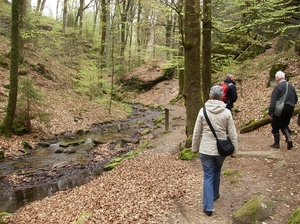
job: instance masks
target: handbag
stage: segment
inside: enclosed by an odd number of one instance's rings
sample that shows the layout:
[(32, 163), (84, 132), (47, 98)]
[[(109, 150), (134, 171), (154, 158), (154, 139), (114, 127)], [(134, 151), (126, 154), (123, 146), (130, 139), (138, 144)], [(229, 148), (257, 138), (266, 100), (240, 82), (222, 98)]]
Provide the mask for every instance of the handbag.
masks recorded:
[(275, 106), (274, 112), (273, 114), (278, 117), (280, 117), (284, 108), (284, 103), (288, 90), (288, 82), (286, 82), (286, 90), (283, 96), (281, 97), (276, 101)]
[(205, 118), (212, 132), (216, 139), (217, 148), (220, 155), (223, 156), (227, 156), (231, 155), (234, 151), (234, 146), (231, 141), (229, 137), (227, 135), (227, 139), (219, 139), (216, 134), (214, 128), (213, 128), (211, 123), (208, 117), (206, 112), (206, 108), (204, 106), (203, 110)]

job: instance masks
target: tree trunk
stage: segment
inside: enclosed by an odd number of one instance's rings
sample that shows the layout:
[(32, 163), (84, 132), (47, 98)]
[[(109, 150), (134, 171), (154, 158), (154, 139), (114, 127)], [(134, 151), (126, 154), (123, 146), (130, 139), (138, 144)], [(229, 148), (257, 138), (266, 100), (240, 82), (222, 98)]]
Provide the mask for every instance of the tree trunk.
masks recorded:
[(56, 20), (58, 19), (59, 13), (58, 15), (59, 11), (58, 13), (60, 0), (57, 0), (56, 8), (55, 13), (56, 17), (55, 15)]
[(106, 41), (105, 43), (106, 38), (107, 20), (107, 15), (106, 0), (101, 0), (101, 34), (101, 45), (100, 49), (101, 61), (101, 68), (105, 68), (106, 66), (105, 59), (105, 51)]
[(79, 15), (79, 37), (82, 38), (82, 34), (83, 30), (82, 32), (83, 26), (83, 10), (84, 0), (80, 0)]
[(185, 52), (185, 79), (184, 92), (186, 111), (187, 118), (186, 121), (186, 134), (188, 138), (193, 132), (195, 122), (201, 105), (203, 104), (201, 100), (200, 81), (200, 34), (201, 36), (200, 27), (200, 8), (199, 1), (195, 0), (191, 0), (189, 1), (185, 1), (185, 22), (184, 26), (185, 38), (184, 46)]
[(39, 10), (41, 6), (41, 0), (37, 0), (37, 5), (35, 10), (37, 14), (38, 12), (39, 14)]
[(99, 1), (95, 1), (94, 6), (94, 14), (93, 18), (94, 16), (93, 23), (93, 36), (95, 36), (95, 34), (97, 23), (98, 14), (100, 10), (100, 3)]
[(203, 101), (206, 102), (209, 98), (209, 94), (212, 83), (211, 85), (211, 0), (204, 0), (203, 3), (203, 34), (202, 55), (202, 87)]
[[(167, 19), (166, 26), (165, 24), (166, 34), (166, 42), (165, 44), (167, 48), (171, 48), (171, 37), (173, 21), (172, 22), (173, 15), (171, 14), (169, 15), (168, 15), (166, 19)], [(167, 60), (170, 60), (170, 53), (168, 49), (166, 52), (167, 55), (166, 56)]]
[(2, 124), (1, 125), (1, 133), (7, 137), (11, 137), (12, 132), (12, 128), (15, 114), (17, 98), (18, 88), (18, 75), (19, 53), (19, 46), (18, 48), (19, 40), (19, 10), (20, 2), (18, 2), (23, 0), (12, 0), (12, 5), (11, 10), (12, 14), (11, 23), (12, 24), (11, 29), (11, 54), (10, 77), (10, 88), (9, 92), (8, 103), (5, 117)]
[(67, 6), (68, 0), (64, 0), (63, 11), (63, 18), (62, 31), (64, 35), (65, 33), (66, 26), (67, 14)]
[[(114, 84), (115, 66), (114, 48), (115, 46), (115, 35), (112, 35), (111, 44), (111, 50), (112, 48), (111, 55), (111, 90), (110, 95), (109, 110), (109, 114), (111, 114), (112, 101), (113, 95)], [(111, 29), (111, 33), (115, 33), (114, 32), (116, 28), (115, 21), (115, 14), (117, 12), (113, 12), (115, 13), (112, 15), (111, 21), (112, 21), (110, 25), (111, 26), (110, 31)]]
[(46, 1), (47, 0), (42, 0), (42, 1), (39, 11), (39, 13), (41, 16), (44, 9)]
[(272, 121), (267, 118), (264, 118), (260, 120), (253, 123), (251, 123), (248, 125), (247, 125), (240, 130), (240, 132), (241, 134), (249, 132), (257, 129), (265, 125), (270, 123)]
[(141, 63), (141, 23), (140, 25), (141, 21), (141, 11), (142, 9), (141, 4), (141, 0), (138, 1), (138, 6), (137, 23), (137, 43), (138, 47), (137, 45), (138, 62), (139, 66)]
[[(25, 30), (26, 28), (25, 22), (26, 12), (27, 8), (26, 1), (22, 0), (18, 1), (20, 2), (19, 8), (20, 10), (19, 14), (20, 18), (19, 23), (19, 30)], [(19, 39), (19, 64), (22, 64), (24, 57), (24, 40), (20, 34)]]
[[(183, 8), (183, 0), (179, 0), (177, 5), (178, 11), (178, 20), (179, 34), (181, 37), (181, 45), (179, 51), (178, 56), (184, 56), (184, 50), (182, 46), (182, 45), (184, 42), (183, 25), (184, 27), (183, 22), (182, 12)], [(179, 94), (183, 94), (184, 92), (184, 69), (180, 68), (183, 66), (181, 64), (180, 67), (178, 71), (179, 81)]]
[(132, 17), (129, 12), (132, 7), (133, 3), (131, 0), (127, 0), (127, 1), (124, 0), (123, 2), (121, 16), (121, 36), (121, 41), (120, 56), (123, 57), (124, 57), (125, 47), (127, 43), (128, 32), (128, 28), (129, 24), (128, 23), (128, 19)]

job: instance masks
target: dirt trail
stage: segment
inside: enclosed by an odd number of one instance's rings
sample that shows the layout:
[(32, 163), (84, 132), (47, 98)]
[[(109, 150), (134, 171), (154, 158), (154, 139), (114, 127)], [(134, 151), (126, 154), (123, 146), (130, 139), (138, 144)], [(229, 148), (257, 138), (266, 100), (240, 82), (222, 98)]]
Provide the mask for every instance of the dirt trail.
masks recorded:
[[(268, 146), (273, 140), (271, 136), (265, 136), (258, 131), (244, 134), (238, 134), (239, 144), (239, 156), (234, 159), (229, 157), (224, 161), (223, 170), (232, 169), (237, 170), (237, 174), (229, 177), (223, 176), (221, 182), (221, 196), (219, 200), (215, 202), (213, 217), (207, 217), (202, 211), (202, 206), (201, 202), (202, 194), (202, 185), (203, 175), (200, 160), (186, 161), (190, 173), (186, 173), (188, 182), (185, 183), (186, 190), (185, 195), (173, 201), (173, 207), (171, 219), (174, 223), (187, 224), (200, 224), (208, 223), (227, 224), (233, 222), (232, 217), (233, 213), (247, 201), (257, 195), (261, 194), (266, 195), (273, 200), (276, 206), (274, 210), (274, 215), (265, 222), (276, 224), (286, 223), (291, 213), (290, 207), (296, 209), (300, 200), (298, 192), (295, 196), (295, 185), (300, 186), (295, 181), (290, 187), (282, 185), (288, 183), (291, 175), (286, 176), (286, 170), (293, 170), (294, 174), (299, 174), (299, 168), (293, 159), (298, 153), (296, 149), (287, 151), (283, 142), (280, 149), (273, 149)], [(169, 154), (177, 156), (179, 148), (179, 142), (185, 141), (185, 108), (181, 105), (164, 105), (170, 108), (170, 132), (153, 139), (157, 145), (153, 150), (146, 151), (146, 154), (157, 153)], [(179, 119), (173, 120), (174, 117)]]
[[(232, 216), (235, 211), (254, 196), (261, 194), (268, 196), (274, 201), (275, 207), (273, 216), (266, 220), (266, 223), (279, 224), (287, 222), (293, 210), (299, 207), (300, 201), (299, 193), (294, 190), (300, 186), (297, 177), (300, 173), (299, 163), (296, 158), (299, 156), (297, 137), (299, 136), (294, 136), (294, 149), (288, 151), (282, 136), (281, 139), (281, 149), (275, 149), (268, 147), (273, 140), (269, 132), (269, 125), (258, 130), (243, 134), (238, 134), (239, 150), (239, 156), (234, 159), (229, 157), (224, 161), (223, 170), (232, 169), (237, 170), (237, 174), (229, 177), (223, 176), (221, 180), (221, 185), (220, 189), (221, 195), (220, 199), (215, 203), (213, 217), (208, 217), (203, 214), (201, 201), (202, 195), (202, 170), (199, 158), (194, 161), (187, 162), (190, 170), (188, 181), (185, 185), (187, 189), (185, 196), (175, 201), (172, 216), (174, 223), (214, 223), (223, 224), (232, 223)], [(186, 112), (183, 104), (175, 105), (170, 105), (168, 102), (175, 97), (171, 94), (162, 94), (154, 101), (170, 109), (170, 132), (160, 136), (154, 140), (157, 145), (153, 152), (169, 153), (175, 155), (178, 153), (179, 143), (185, 141), (185, 118)], [(176, 87), (176, 83), (171, 82), (163, 88), (156, 91), (174, 92)], [(291, 121), (292, 128), (295, 121)]]

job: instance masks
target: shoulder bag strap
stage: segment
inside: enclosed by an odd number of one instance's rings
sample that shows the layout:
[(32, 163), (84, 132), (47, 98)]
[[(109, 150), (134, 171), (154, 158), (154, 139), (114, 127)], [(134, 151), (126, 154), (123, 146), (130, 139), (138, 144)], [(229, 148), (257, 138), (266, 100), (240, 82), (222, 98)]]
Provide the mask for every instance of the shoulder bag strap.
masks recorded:
[(216, 139), (217, 139), (217, 136), (214, 130), (208, 117), (206, 112), (206, 108), (204, 106), (203, 110), (205, 118), (210, 128)]
[(285, 95), (283, 95), (277, 100), (281, 101), (285, 101), (286, 96), (288, 91), (288, 82), (286, 82), (286, 90), (284, 94)]
[(285, 93), (283, 97), (283, 100), (284, 102), (288, 91), (288, 82), (286, 82), (286, 89)]

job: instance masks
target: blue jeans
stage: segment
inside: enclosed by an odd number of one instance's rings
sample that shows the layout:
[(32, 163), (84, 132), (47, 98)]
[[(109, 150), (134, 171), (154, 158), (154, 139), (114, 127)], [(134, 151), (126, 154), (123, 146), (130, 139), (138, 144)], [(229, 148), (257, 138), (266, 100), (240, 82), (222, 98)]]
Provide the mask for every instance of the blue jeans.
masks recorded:
[(203, 192), (203, 196), (202, 203), (205, 211), (213, 211), (214, 203), (214, 199), (218, 198), (220, 196), (219, 191), (220, 181), (221, 169), (224, 161), (226, 157), (224, 156), (213, 156), (207, 155), (200, 153), (200, 159), (202, 164), (204, 175)]

